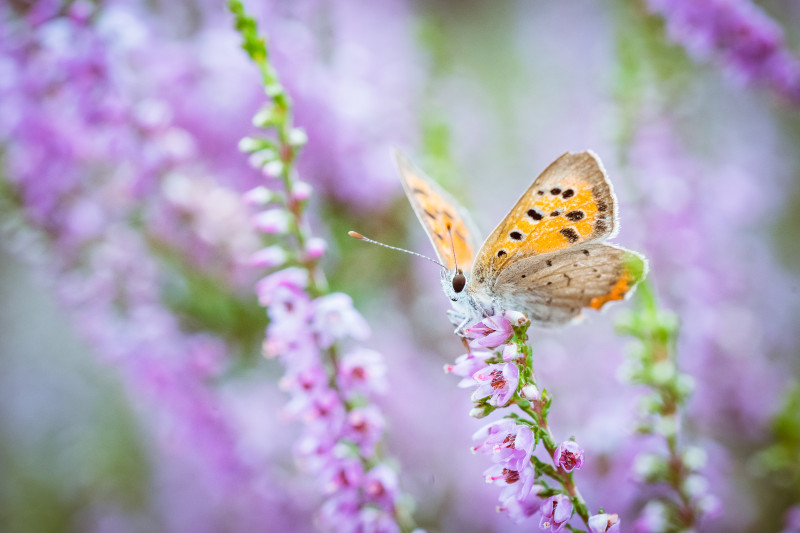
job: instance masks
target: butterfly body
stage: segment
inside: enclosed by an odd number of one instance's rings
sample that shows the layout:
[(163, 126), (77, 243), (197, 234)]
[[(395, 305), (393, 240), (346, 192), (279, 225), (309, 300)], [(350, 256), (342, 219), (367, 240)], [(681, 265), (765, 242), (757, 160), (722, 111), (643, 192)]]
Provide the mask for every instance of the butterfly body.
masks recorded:
[(646, 260), (637, 253), (603, 242), (617, 232), (616, 198), (599, 158), (590, 152), (563, 154), (539, 176), (480, 247), (476, 246), (476, 233), (466, 212), (445, 192), (401, 155), (397, 157), (403, 184), (412, 206), (430, 239), (443, 266), (442, 287), (454, 306), (449, 316), (459, 334), (463, 334), (466, 327), (486, 316), (509, 310), (524, 312), (534, 324), (547, 327), (563, 325), (580, 316), (584, 308), (600, 310), (606, 303), (626, 298), (647, 272)]

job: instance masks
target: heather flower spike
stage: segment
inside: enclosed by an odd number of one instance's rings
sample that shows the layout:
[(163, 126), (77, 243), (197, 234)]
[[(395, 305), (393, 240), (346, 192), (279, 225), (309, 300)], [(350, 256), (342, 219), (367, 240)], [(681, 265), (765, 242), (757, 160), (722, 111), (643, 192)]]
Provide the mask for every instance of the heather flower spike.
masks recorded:
[(636, 339), (637, 349), (631, 352), (627, 375), (632, 384), (648, 386), (658, 398), (668, 398), (669, 402), (654, 402), (638, 425), (641, 432), (661, 439), (667, 454), (641, 453), (635, 458), (634, 468), (640, 483), (652, 486), (661, 492), (661, 498), (648, 503), (637, 523), (644, 530), (660, 531), (663, 523), (674, 522), (676, 527), (667, 531), (677, 531), (692, 527), (714, 517), (718, 507), (716, 497), (707, 492), (707, 484), (699, 473), (705, 462), (705, 453), (698, 447), (683, 448), (679, 443), (680, 410), (686, 403), (691, 391), (685, 384), (688, 377), (679, 372), (674, 349), (677, 344), (678, 330), (676, 317), (658, 308), (652, 286), (646, 283), (640, 288), (636, 312), (630, 314), (618, 324), (619, 331)]
[[(474, 434), (475, 445), (472, 451), (489, 456), (493, 464), (485, 472), (486, 481), (502, 487), (497, 510), (508, 514), (511, 519), (519, 522), (541, 513), (540, 527), (548, 531), (562, 531), (575, 511), (589, 528), (589, 512), (571, 472), (584, 466), (584, 452), (576, 442), (571, 440), (556, 444), (549, 427), (548, 416), (551, 399), (537, 384), (533, 368), (532, 348), (527, 344), (527, 332), (530, 322), (524, 314), (506, 311), (502, 314), (488, 317), (467, 330), (470, 346), (479, 346), (483, 351), (472, 351), (459, 357), (453, 365), (446, 366), (445, 370), (463, 378), (459, 386), (475, 387), (471, 399), (476, 403), (469, 415), (479, 419), (494, 411), (516, 407), (520, 412), (508, 413), (505, 417), (487, 424)], [(542, 445), (553, 459), (554, 467), (538, 459), (534, 453), (537, 445)]]
[(243, 48), (260, 69), (270, 104), (256, 116), (253, 123), (271, 130), (273, 138), (246, 138), (239, 147), (252, 155), (249, 161), (262, 169), (270, 184), (278, 182), (278, 187), (264, 185), (248, 192), (244, 200), (260, 211), (253, 218), (253, 226), (267, 236), (270, 245), (253, 254), (252, 263), (263, 268), (283, 268), (264, 277), (256, 287), (259, 303), (266, 308), (270, 320), (264, 345), (265, 356), (281, 359), (286, 371), (280, 385), (291, 397), (284, 413), (304, 422), (304, 434), (298, 444), (297, 454), (301, 464), (322, 482), (320, 488), (328, 497), (317, 516), (322, 529), (335, 532), (412, 530), (413, 526), (399, 509), (398, 479), (379, 451), (385, 423), (382, 413), (371, 401), (385, 388), (383, 363), (380, 354), (359, 347), (357, 343), (369, 336), (369, 327), (347, 294), (329, 292), (318, 263), (326, 248), (325, 240), (312, 235), (303, 217), (303, 211), (312, 192), (309, 184), (296, 179), (294, 166), (299, 148), (306, 143), (306, 134), (292, 126), (291, 104), (269, 61), (264, 39), (258, 36), (255, 21), (246, 14), (240, 0), (230, 0), (229, 6), (243, 39)]

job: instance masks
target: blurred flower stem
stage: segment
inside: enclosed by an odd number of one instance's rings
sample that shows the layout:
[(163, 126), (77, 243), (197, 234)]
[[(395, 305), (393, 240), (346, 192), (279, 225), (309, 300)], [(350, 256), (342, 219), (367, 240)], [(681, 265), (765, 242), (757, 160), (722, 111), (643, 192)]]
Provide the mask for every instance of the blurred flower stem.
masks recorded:
[(312, 235), (304, 214), (312, 188), (297, 178), (294, 165), (300, 148), (307, 142), (304, 131), (293, 126), (291, 102), (270, 62), (265, 38), (259, 36), (256, 21), (247, 15), (240, 0), (231, 0), (228, 5), (235, 18), (235, 25), (243, 40), (242, 47), (259, 67), (268, 101), (253, 119), (254, 125), (273, 134), (269, 137), (246, 137), (240, 143), (240, 150), (250, 154), (250, 164), (264, 172), (266, 183), (247, 193), (246, 200), (261, 210), (254, 218), (254, 225), (266, 235), (272, 244), (254, 255), (254, 265), (270, 269), (271, 273), (259, 282), (256, 291), (270, 318), (263, 349), (265, 357), (279, 357), (286, 368), (286, 373), (279, 384), (293, 396), (285, 411), (305, 423), (304, 432), (296, 448), (299, 461), (313, 474), (326, 498), (317, 517), (317, 524), (322, 530), (345, 533), (353, 531), (410, 532), (415, 526), (400, 500), (397, 475), (380, 452), (385, 420), (373, 401), (382, 390), (385, 370), (380, 354), (360, 347), (354, 341), (364, 340), (369, 333), (366, 321), (352, 306), (352, 299), (344, 293), (330, 293), (318, 263), (325, 250), (325, 241)]
[[(270, 101), (253, 117), (253, 124), (260, 128), (273, 131), (277, 139), (245, 137), (239, 145), (243, 151), (253, 153), (257, 163), (262, 163), (265, 174), (280, 178), (285, 195), (272, 195), (266, 203), (282, 203), (292, 220), (289, 232), (295, 240), (297, 251), (305, 250), (310, 238), (310, 231), (303, 217), (304, 202), (310, 191), (295, 191), (297, 185), (293, 179), (294, 167), (299, 150), (308, 141), (303, 129), (293, 127), (292, 102), (279, 81), (275, 69), (269, 61), (269, 55), (265, 37), (259, 36), (256, 21), (247, 15), (240, 0), (229, 0), (228, 7), (235, 17), (235, 27), (242, 38), (242, 48), (259, 68), (265, 92)], [(317, 257), (301, 257), (300, 261), (309, 274), (309, 289), (313, 294), (324, 293), (327, 289), (327, 283), (322, 273), (317, 267)], [(302, 183), (300, 189), (306, 189), (308, 184)]]
[(657, 436), (663, 443), (667, 454), (643, 453), (636, 457), (636, 474), (645, 484), (661, 488), (660, 493), (650, 500), (637, 524), (639, 530), (670, 533), (697, 528), (704, 516), (714, 513), (718, 500), (706, 492), (707, 482), (698, 472), (705, 462), (705, 453), (701, 448), (681, 445), (681, 413), (693, 389), (693, 381), (690, 376), (679, 372), (676, 355), (676, 345), (679, 333), (678, 316), (659, 308), (653, 288), (646, 280), (639, 286), (636, 310), (626, 315), (618, 324), (618, 333), (638, 339), (631, 350), (625, 369), (630, 384), (647, 386), (651, 391), (641, 399), (640, 408), (642, 415), (638, 429), (641, 434)]

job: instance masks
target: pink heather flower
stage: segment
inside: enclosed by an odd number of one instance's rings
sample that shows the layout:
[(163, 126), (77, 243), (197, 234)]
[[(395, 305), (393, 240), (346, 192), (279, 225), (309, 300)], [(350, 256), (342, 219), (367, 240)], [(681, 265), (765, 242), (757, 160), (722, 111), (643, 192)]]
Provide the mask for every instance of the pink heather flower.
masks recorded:
[(590, 533), (620, 533), (620, 524), (621, 522), (617, 514), (598, 514), (590, 517), (588, 521), (589, 529)]
[(494, 422), (482, 428), (473, 435), (473, 439), (484, 439), (483, 443), (473, 448), (473, 452), (492, 453), (493, 462), (499, 463), (510, 470), (521, 470), (529, 463), (534, 446), (533, 434), (529, 427), (517, 424), (511, 419), (505, 418), (497, 422)]
[(324, 389), (309, 395), (308, 407), (303, 414), (304, 419), (308, 422), (321, 422), (324, 424), (319, 428), (328, 431), (338, 431), (346, 414), (345, 409), (337, 393), (331, 389)]
[(337, 340), (348, 338), (363, 340), (369, 335), (369, 328), (364, 318), (354, 309), (351, 297), (343, 293), (333, 293), (314, 300), (314, 308), (312, 320), (312, 327), (317, 336), (319, 345), (323, 348), (329, 348)]
[(308, 260), (315, 260), (321, 258), (327, 248), (327, 244), (325, 240), (321, 238), (317, 237), (313, 237), (306, 242), (305, 257)]
[(357, 531), (356, 526), (347, 527), (354, 523), (359, 514), (361, 506), (360, 504), (357, 490), (343, 490), (333, 494), (328, 500), (323, 503), (317, 516), (318, 525), (318, 529), (325, 531), (332, 531), (353, 532)]
[(547, 499), (542, 505), (540, 509), (542, 516), (539, 525), (540, 529), (554, 533), (562, 530), (572, 515), (573, 505), (569, 497), (563, 494), (557, 494)]
[(398, 481), (396, 472), (385, 464), (378, 464), (365, 474), (363, 485), (364, 491), (368, 500), (372, 503), (378, 504), (385, 510), (389, 512), (394, 512), (394, 504), (398, 495)]
[(316, 364), (307, 365), (293, 372), (288, 372), (279, 382), (279, 386), (282, 390), (307, 394), (317, 389), (327, 388), (328, 376), (323, 366), (317, 360)]
[(495, 348), (507, 342), (513, 334), (511, 321), (502, 315), (489, 316), (466, 330), (473, 335), (473, 339), (472, 344), (486, 348)]
[(273, 268), (281, 265), (285, 263), (288, 257), (286, 252), (282, 247), (275, 245), (260, 250), (254, 253), (251, 257), (250, 261), (253, 266), (268, 268)]
[(476, 372), (488, 366), (488, 364), (484, 361), (493, 355), (491, 352), (469, 352), (458, 357), (453, 365), (445, 365), (444, 372), (452, 373), (463, 378), (456, 386), (463, 388), (474, 386), (478, 384), (472, 377)]
[(566, 472), (570, 472), (574, 469), (580, 469), (584, 461), (584, 452), (575, 441), (570, 440), (560, 443), (554, 452), (553, 459), (555, 466), (561, 468)]
[(257, 207), (263, 207), (274, 201), (276, 197), (276, 193), (263, 186), (258, 186), (248, 191), (243, 195), (243, 199), (246, 204)]
[(472, 393), (472, 401), (477, 401), (490, 396), (488, 403), (493, 406), (498, 407), (505, 406), (513, 396), (519, 383), (519, 370), (515, 363), (504, 363), (502, 364), (492, 364), (478, 371), (473, 375), (473, 379), (479, 384), (478, 388)]
[(527, 496), (523, 498), (509, 498), (503, 499), (501, 504), (498, 505), (497, 511), (506, 513), (513, 522), (520, 523), (531, 517), (539, 511), (543, 501), (539, 494), (545, 487), (541, 485), (533, 485)]
[(353, 531), (360, 533), (400, 533), (401, 531), (393, 515), (385, 511), (371, 507), (366, 506), (361, 508)]
[(273, 209), (256, 214), (252, 222), (257, 229), (268, 234), (285, 234), (288, 229), (290, 221), (289, 214), (285, 211), (281, 209)]
[(375, 446), (380, 439), (385, 425), (384, 418), (378, 409), (372, 405), (352, 410), (347, 415), (342, 436), (346, 439), (350, 440), (358, 445), (362, 455), (367, 457), (371, 456)]
[(324, 435), (319, 435), (307, 433), (294, 445), (294, 453), (298, 463), (301, 467), (310, 471), (319, 471), (325, 468), (329, 465), (331, 456), (335, 455), (336, 442), (333, 435), (328, 434)]
[(308, 183), (303, 181), (297, 181), (293, 182), (293, 192), (292, 190), (293, 199), (297, 201), (303, 201), (307, 200), (310, 196), (313, 190), (312, 186)]
[(308, 274), (306, 270), (296, 267), (290, 267), (267, 276), (258, 282), (256, 289), (260, 304), (264, 307), (270, 307), (275, 299), (284, 300), (285, 296), (278, 296), (284, 291), (289, 291), (295, 294), (305, 294), (305, 289), (308, 283)]
[(503, 486), (499, 498), (499, 507), (507, 507), (513, 499), (519, 501), (527, 499), (534, 485), (535, 475), (533, 468), (530, 464), (526, 464), (522, 470), (514, 470), (507, 468), (500, 464), (496, 464), (488, 468), (484, 473), (485, 479), (487, 483)]
[(372, 394), (382, 392), (386, 389), (386, 381), (385, 377), (386, 371), (382, 356), (373, 350), (358, 348), (344, 354), (338, 367), (338, 374), (337, 378), (340, 389), (352, 393)]
[(668, 512), (664, 504), (659, 501), (650, 501), (643, 508), (639, 517), (634, 524), (634, 530), (638, 533), (656, 533), (664, 530), (669, 522)]
[(362, 463), (359, 459), (351, 458), (334, 458), (322, 469), (321, 476), (323, 489), (326, 494), (332, 494), (349, 489), (357, 489), (361, 484), (364, 473)]

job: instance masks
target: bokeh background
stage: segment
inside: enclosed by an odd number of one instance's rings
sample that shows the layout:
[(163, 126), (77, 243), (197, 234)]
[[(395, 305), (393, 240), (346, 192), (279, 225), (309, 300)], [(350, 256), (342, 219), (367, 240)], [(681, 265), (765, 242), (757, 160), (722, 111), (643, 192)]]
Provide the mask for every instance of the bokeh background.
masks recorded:
[[(531, 531), (537, 523), (514, 524), (494, 511), (498, 490), (482, 481), (487, 458), (470, 453), (471, 435), (484, 422), (469, 418), (469, 394), (441, 369), (464, 350), (448, 324), (436, 266), (346, 238), (347, 229), (427, 254), (433, 253), (404, 198), (389, 151), (400, 145), (469, 209), (485, 236), (539, 172), (563, 152), (593, 149), (602, 157), (620, 199), (621, 231), (615, 242), (646, 253), (662, 305), (680, 316), (679, 365), (696, 381), (681, 438), (706, 450), (708, 490), (720, 500), (719, 512), (702, 526), (705, 531), (781, 531), (786, 510), (800, 501), (800, 389), (797, 384), (800, 307), (800, 5), (792, 0), (612, 1), (401, 1), (251, 0), (247, 4), (266, 30), (278, 73), (295, 101), (296, 122), (310, 137), (299, 164), (302, 177), (314, 185), (312, 226), (329, 244), (323, 267), (333, 288), (351, 294), (374, 332), (368, 344), (387, 359), (389, 389), (381, 403), (388, 420), (387, 450), (397, 461), (403, 490), (415, 501), (417, 522), (430, 531)], [(0, 5), (0, 528), (10, 532), (211, 532), (310, 531), (320, 498), (315, 481), (297, 470), (291, 450), (300, 428), (284, 416), (279, 363), (259, 356), (267, 317), (255, 302), (254, 285), (264, 271), (249, 266), (249, 256), (261, 246), (240, 195), (262, 181), (236, 147), (264, 98), (257, 71), (244, 54), (222, 2), (11, 0)], [(635, 523), (649, 497), (632, 464), (644, 442), (634, 434), (639, 390), (622, 379), (628, 341), (613, 330), (623, 305), (565, 330), (532, 332), (538, 373), (555, 398), (550, 422), (558, 436), (574, 435), (586, 450), (587, 464), (576, 476), (587, 501), (621, 515), (624, 527)]]

